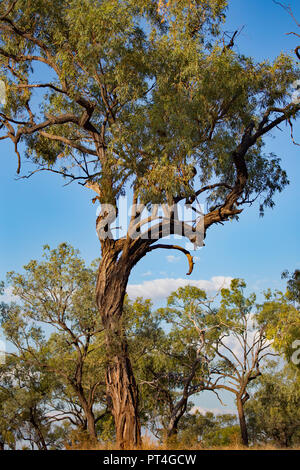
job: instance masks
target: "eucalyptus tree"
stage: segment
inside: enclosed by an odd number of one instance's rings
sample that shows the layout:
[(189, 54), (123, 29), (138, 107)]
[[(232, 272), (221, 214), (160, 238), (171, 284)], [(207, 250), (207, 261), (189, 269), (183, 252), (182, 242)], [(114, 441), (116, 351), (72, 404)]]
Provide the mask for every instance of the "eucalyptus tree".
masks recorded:
[(220, 305), (212, 319), (212, 325), (214, 322), (220, 332), (215, 347), (215, 372), (218, 377), (218, 382), (215, 386), (216, 390), (225, 390), (232, 393), (235, 397), (240, 427), (242, 442), (246, 447), (249, 443), (248, 433), (244, 407), (249, 398), (249, 387), (261, 374), (261, 365), (268, 357), (276, 356), (266, 335), (266, 325), (259, 321), (260, 306), (256, 304), (256, 296), (253, 292), (247, 297), (244, 292), (247, 283), (239, 279), (233, 279), (229, 289), (222, 289)]
[(53, 410), (51, 421), (67, 420), (73, 424), (80, 424), (80, 416), (76, 411), (76, 401), (80, 405), (89, 436), (93, 439), (97, 438), (96, 421), (103, 413), (97, 411), (98, 416), (95, 416), (95, 403), (97, 402), (106, 408), (105, 386), (105, 365), (103, 329), (93, 298), (96, 276), (95, 267), (87, 268), (75, 249), (66, 244), (60, 244), (57, 249), (50, 250), (46, 245), (44, 251), (44, 259), (40, 262), (32, 260), (24, 267), (24, 274), (8, 273), (8, 279), (13, 293), (18, 300), (3, 308), (1, 314), (1, 325), (7, 339), (13, 346), (10, 356), (16, 355), (29, 366), (35, 366), (45, 371), (62, 387), (61, 401), (66, 395), (72, 403), (65, 412), (64, 407)]
[[(168, 233), (184, 235), (197, 247), (211, 226), (239, 216), (245, 207), (260, 196), (260, 210), (273, 205), (273, 195), (287, 185), (287, 177), (276, 156), (264, 154), (263, 137), (286, 121), (292, 126), (300, 108), (298, 100), (291, 101), (290, 92), (291, 84), (300, 76), (292, 58), (282, 54), (274, 62), (264, 61), (259, 63), (234, 51), (235, 34), (227, 44), (222, 30), (228, 1), (224, 0), (174, 0), (166, 3), (153, 0), (57, 0), (54, 7), (52, 1), (3, 0), (0, 9), (0, 75), (6, 86), (6, 102), (0, 114), (1, 139), (11, 139), (18, 161), (17, 173), (21, 172), (22, 152), (32, 161), (34, 166), (32, 173), (50, 171), (94, 190), (102, 208), (96, 221), (101, 247), (101, 256), (96, 292), (96, 301), (105, 330), (109, 361), (106, 374), (107, 389), (112, 402), (119, 446), (139, 444), (138, 392), (128, 355), (126, 338), (120, 334), (124, 296), (131, 269), (148, 253), (157, 249), (178, 249), (188, 256), (191, 273), (193, 261), (189, 251), (177, 245), (156, 243)], [(134, 207), (128, 232), (123, 236), (112, 238), (111, 225), (117, 213), (119, 197), (125, 192), (133, 197)], [(180, 202), (194, 204), (201, 195), (207, 203), (202, 215), (196, 212), (195, 225), (182, 223), (177, 219), (176, 204)], [(151, 218), (142, 219), (142, 204), (164, 203), (169, 207), (165, 218), (160, 219), (154, 209)], [(149, 235), (149, 220), (153, 224)]]
[(300, 440), (300, 385), (299, 378), (292, 369), (286, 367), (280, 371), (272, 370), (266, 370), (255, 387), (255, 392), (249, 401), (246, 406), (246, 414), (250, 438), (255, 443), (269, 443), (284, 447), (299, 446)]
[(261, 325), (265, 325), (266, 336), (271, 340), (274, 348), (280, 354), (282, 354), (292, 367), (299, 371), (300, 369), (300, 278), (300, 271), (296, 270), (290, 275), (286, 270), (283, 274), (283, 278), (288, 278), (286, 292), (277, 291), (273, 292), (269, 289), (265, 294), (265, 301), (260, 310), (259, 319)]

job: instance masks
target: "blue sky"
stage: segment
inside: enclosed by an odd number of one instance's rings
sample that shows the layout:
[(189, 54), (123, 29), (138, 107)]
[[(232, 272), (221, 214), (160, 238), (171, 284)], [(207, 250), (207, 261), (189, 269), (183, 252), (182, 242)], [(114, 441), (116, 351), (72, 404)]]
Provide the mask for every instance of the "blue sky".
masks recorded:
[[(266, 152), (273, 152), (282, 158), (282, 165), (288, 174), (291, 183), (283, 192), (275, 197), (276, 207), (272, 210), (267, 210), (264, 218), (259, 218), (258, 205), (247, 208), (238, 222), (229, 222), (225, 225), (211, 228), (206, 238), (206, 246), (196, 253), (197, 260), (191, 280), (197, 282), (221, 276), (230, 277), (243, 277), (247, 282), (250, 289), (258, 292), (268, 287), (278, 288), (284, 285), (280, 278), (281, 272), (285, 269), (293, 270), (300, 265), (299, 241), (300, 223), (298, 204), (300, 197), (300, 162), (299, 147), (294, 146), (289, 137), (289, 128), (282, 127), (281, 131), (277, 129), (267, 140)], [(12, 270), (20, 271), (23, 265), (33, 258), (40, 258), (43, 245), (47, 243), (52, 247), (65, 240), (80, 250), (87, 262), (99, 257), (100, 251), (95, 229), (95, 218), (96, 208), (91, 202), (93, 194), (75, 183), (66, 187), (60, 178), (52, 174), (41, 173), (28, 180), (16, 180), (15, 172), (17, 165), (12, 146), (9, 142), (0, 142), (1, 156), (0, 213), (0, 279), (4, 279), (7, 271)], [(298, 45), (295, 36), (285, 34), (297, 29), (290, 16), (270, 0), (231, 0), (226, 29), (230, 32), (245, 26), (238, 40), (238, 50), (259, 59), (272, 59), (282, 51), (289, 52)], [(157, 251), (150, 254), (135, 267), (130, 278), (130, 293), (157, 293), (158, 279), (174, 279), (173, 283), (165, 280), (162, 292), (168, 293), (184, 279), (187, 283), (187, 261), (182, 253), (163, 250)], [(296, 16), (300, 20), (300, 0), (288, 0)], [(219, 407), (212, 398), (207, 398), (203, 406)], [(294, 134), (300, 142), (299, 125)], [(24, 163), (23, 172), (29, 167)]]

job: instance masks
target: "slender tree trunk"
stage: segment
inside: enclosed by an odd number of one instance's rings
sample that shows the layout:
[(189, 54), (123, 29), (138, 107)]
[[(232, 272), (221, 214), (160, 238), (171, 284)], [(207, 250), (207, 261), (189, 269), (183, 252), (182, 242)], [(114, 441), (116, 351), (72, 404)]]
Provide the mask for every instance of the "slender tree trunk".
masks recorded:
[(94, 441), (98, 440), (97, 439), (95, 420), (95, 417), (93, 411), (93, 405), (89, 403), (85, 395), (82, 385), (81, 380), (78, 384), (72, 386), (77, 396), (83, 410), (85, 420), (82, 426), (83, 430), (88, 432), (89, 438)]
[(186, 412), (188, 403), (189, 395), (188, 390), (189, 392), (189, 387), (196, 374), (200, 361), (199, 357), (197, 357), (192, 366), (189, 376), (186, 378), (184, 387), (181, 398), (174, 407), (171, 416), (168, 427), (168, 434), (167, 432), (168, 439), (177, 435), (178, 431), (178, 426), (179, 422), (182, 417)]
[(85, 404), (84, 403), (83, 407), (87, 425), (86, 426), (87, 431), (91, 440), (97, 440), (96, 428), (95, 423), (95, 418), (93, 412), (89, 406)]
[(106, 374), (107, 394), (111, 405), (115, 423), (117, 444), (120, 449), (140, 447), (141, 442), (141, 431), (138, 410), (138, 390), (128, 354), (127, 342), (122, 325), (123, 304), (128, 280), (131, 268), (129, 259), (116, 260), (118, 255), (115, 251), (113, 246), (102, 246), (102, 258), (100, 264), (96, 291), (97, 303), (105, 330), (106, 334), (107, 356), (107, 369)]
[(88, 410), (87, 413), (87, 428), (88, 432), (92, 439), (97, 439), (97, 437), (95, 425), (95, 418), (93, 412), (90, 410)]
[(241, 436), (243, 445), (248, 447), (249, 444), (247, 426), (244, 411), (244, 405), (242, 399), (239, 397), (237, 397), (237, 405), (239, 421), (241, 433)]
[[(108, 394), (110, 398), (112, 406), (112, 412), (115, 420), (117, 445), (122, 449), (138, 447), (141, 442), (141, 434), (138, 410), (138, 391), (130, 361), (128, 357), (126, 339), (119, 337), (120, 344), (117, 351), (115, 350), (107, 368), (107, 386)], [(108, 342), (109, 346), (107, 349), (111, 351), (115, 343)]]
[(42, 450), (48, 450), (44, 437), (39, 425), (36, 421), (35, 417), (34, 412), (31, 408), (30, 410), (30, 422), (35, 430), (37, 434), (37, 439), (38, 439), (36, 443), (39, 449)]

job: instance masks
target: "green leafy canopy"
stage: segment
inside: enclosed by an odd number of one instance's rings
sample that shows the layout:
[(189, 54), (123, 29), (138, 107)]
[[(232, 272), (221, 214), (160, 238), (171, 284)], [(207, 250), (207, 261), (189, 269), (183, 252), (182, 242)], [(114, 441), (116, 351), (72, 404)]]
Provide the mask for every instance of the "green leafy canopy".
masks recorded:
[[(213, 216), (207, 218), (206, 227), (219, 220), (215, 208), (224, 208), (221, 219), (237, 215), (241, 210), (238, 206), (252, 202), (261, 195), (261, 211), (267, 206), (272, 206), (274, 192), (282, 190), (288, 181), (277, 157), (265, 155), (263, 151), (263, 136), (286, 119), (291, 123), (299, 111), (299, 105), (291, 103), (291, 85), (300, 75), (292, 58), (281, 53), (275, 61), (257, 62), (236, 52), (231, 44), (225, 45), (223, 28), (228, 2), (224, 0), (178, 0), (166, 3), (152, 0), (80, 0), (50, 1), (4, 0), (0, 7), (0, 75), (7, 85), (7, 102), (0, 116), (2, 137), (12, 139), (21, 165), (18, 144), (24, 143), (26, 156), (36, 164), (36, 170), (54, 171), (80, 183), (92, 182), (97, 185), (100, 202), (116, 204), (119, 196), (131, 184), (143, 202), (169, 201), (173, 198), (191, 197), (206, 192), (209, 211)], [(243, 160), (247, 167), (246, 181), (240, 179)]]

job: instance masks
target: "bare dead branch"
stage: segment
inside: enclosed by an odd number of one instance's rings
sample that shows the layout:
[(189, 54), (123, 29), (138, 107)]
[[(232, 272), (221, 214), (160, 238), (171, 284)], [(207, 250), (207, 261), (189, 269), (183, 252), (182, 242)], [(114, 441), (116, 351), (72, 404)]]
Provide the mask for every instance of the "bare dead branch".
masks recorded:
[(173, 249), (178, 250), (185, 254), (187, 257), (189, 265), (189, 270), (187, 274), (188, 275), (190, 275), (192, 273), (194, 264), (193, 259), (193, 258), (188, 250), (184, 249), (184, 248), (177, 245), (171, 245), (160, 244), (156, 245), (149, 247), (148, 251), (151, 251), (155, 249)]

